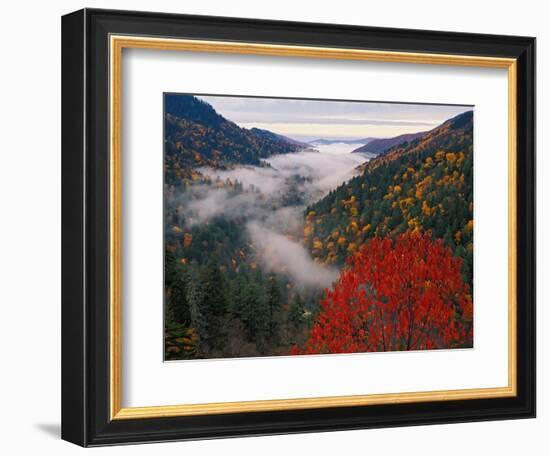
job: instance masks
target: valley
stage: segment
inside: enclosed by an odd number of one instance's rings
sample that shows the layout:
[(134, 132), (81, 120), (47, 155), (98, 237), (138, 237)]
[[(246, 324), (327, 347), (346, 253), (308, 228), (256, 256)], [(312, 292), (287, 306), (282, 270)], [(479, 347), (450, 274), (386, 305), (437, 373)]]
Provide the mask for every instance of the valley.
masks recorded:
[(472, 118), (469, 113), (462, 114), (430, 131), (382, 140), (368, 137), (355, 140), (319, 139), (306, 142), (258, 128), (245, 129), (219, 115), (210, 105), (191, 96), (174, 96), (174, 100), (166, 102), (165, 131), (165, 358), (169, 360), (298, 354), (302, 347), (308, 347), (322, 316), (329, 291), (342, 279), (346, 266), (372, 238), (396, 238), (402, 235), (429, 232), (461, 263), (453, 268), (466, 283), (472, 282), (473, 252)]

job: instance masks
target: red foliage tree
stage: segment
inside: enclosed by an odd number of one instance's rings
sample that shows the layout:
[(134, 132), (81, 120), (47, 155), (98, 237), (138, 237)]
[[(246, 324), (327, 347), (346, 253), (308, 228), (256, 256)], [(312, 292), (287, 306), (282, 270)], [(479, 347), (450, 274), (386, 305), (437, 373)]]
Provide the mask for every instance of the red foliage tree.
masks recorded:
[(374, 238), (369, 241), (357, 252), (348, 258), (347, 265), (332, 290), (326, 290), (326, 296), (321, 302), (321, 310), (303, 348), (293, 347), (291, 354), (348, 353), (357, 352), (392, 351), (463, 347), (472, 345), (472, 324), (473, 310), (469, 287), (463, 280), (461, 273), (462, 259), (453, 256), (451, 250), (443, 245), (442, 240), (434, 240), (428, 235), (404, 233), (394, 240)]

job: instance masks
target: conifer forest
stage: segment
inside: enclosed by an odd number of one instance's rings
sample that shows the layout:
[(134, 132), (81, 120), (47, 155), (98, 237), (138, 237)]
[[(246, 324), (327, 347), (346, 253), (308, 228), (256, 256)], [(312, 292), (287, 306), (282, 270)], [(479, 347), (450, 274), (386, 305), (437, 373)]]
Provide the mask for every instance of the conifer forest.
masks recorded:
[(198, 359), (466, 348), (473, 348), (473, 254), (474, 250), (473, 189), (473, 107), (458, 106), (190, 95), (168, 93), (164, 95), (164, 352), (165, 361)]

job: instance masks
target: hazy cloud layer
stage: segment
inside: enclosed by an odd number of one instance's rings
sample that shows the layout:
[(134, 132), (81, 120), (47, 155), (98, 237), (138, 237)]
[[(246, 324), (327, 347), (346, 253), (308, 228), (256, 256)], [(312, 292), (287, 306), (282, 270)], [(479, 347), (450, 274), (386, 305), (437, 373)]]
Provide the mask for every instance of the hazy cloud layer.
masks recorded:
[(258, 212), (265, 210), (257, 196), (251, 193), (244, 193), (236, 195), (232, 195), (226, 190), (222, 188), (212, 188), (205, 186), (201, 186), (200, 191), (206, 195), (202, 198), (190, 200), (185, 207), (185, 211), (187, 215), (187, 224), (192, 225), (199, 223), (204, 223), (217, 216), (224, 216), (230, 219), (242, 217), (255, 217)]
[[(260, 167), (246, 166), (224, 171), (211, 168), (201, 168), (200, 172), (214, 179), (240, 181), (246, 192), (236, 193), (224, 187), (193, 185), (183, 194), (175, 196), (172, 203), (181, 206), (187, 225), (205, 224), (215, 217), (222, 216), (234, 220), (248, 220), (244, 226), (257, 253), (259, 261), (266, 270), (288, 275), (299, 287), (329, 287), (338, 275), (337, 270), (326, 268), (314, 262), (307, 251), (297, 240), (301, 239), (303, 233), (305, 204), (312, 203), (357, 173), (356, 167), (367, 159), (362, 155), (349, 152), (362, 144), (333, 144), (317, 146), (318, 152), (304, 152), (274, 156), (267, 160), (271, 167)], [(285, 198), (292, 193), (298, 194), (305, 198), (304, 205), (284, 205)]]
[(258, 252), (261, 263), (265, 269), (271, 272), (285, 274), (287, 275), (298, 284), (304, 287), (329, 287), (338, 278), (338, 270), (324, 267), (313, 262), (309, 254), (302, 245), (270, 229), (258, 222), (254, 221), (247, 224), (247, 230), (250, 235), (252, 241)]
[(472, 108), (468, 106), (398, 103), (306, 100), (220, 96), (199, 96), (204, 100), (211, 104), (219, 113), (246, 128), (256, 127), (269, 129), (277, 133), (307, 140), (317, 137), (331, 138), (390, 137), (405, 133), (411, 133), (432, 128), (452, 117)]
[(224, 171), (207, 167), (200, 168), (199, 171), (206, 175), (223, 180), (229, 179), (233, 181), (237, 180), (243, 184), (245, 188), (253, 186), (261, 191), (264, 195), (272, 195), (273, 193), (283, 191), (284, 189), (283, 181), (285, 176), (273, 169), (259, 167), (247, 166)]
[(350, 154), (349, 151), (361, 146), (354, 144), (333, 144), (324, 146), (316, 146), (320, 153), (310, 152), (304, 152), (296, 154), (290, 154), (274, 156), (268, 160), (272, 167), (287, 177), (297, 174), (303, 175), (311, 179), (311, 183), (307, 184), (307, 192), (313, 200), (321, 197), (321, 196), (356, 174), (355, 168), (365, 161), (365, 157), (360, 154)]
[[(242, 183), (245, 188), (253, 187), (261, 192), (263, 199), (269, 201), (276, 201), (291, 190), (291, 187), (305, 194), (308, 203), (317, 200), (329, 191), (352, 177), (356, 174), (356, 167), (365, 161), (365, 155), (348, 153), (363, 144), (348, 144), (338, 143), (336, 144), (315, 146), (319, 152), (304, 152), (272, 156), (267, 161), (271, 166), (266, 168), (247, 166), (224, 171), (211, 168), (200, 168), (201, 172), (214, 178), (236, 180)], [(220, 195), (208, 202), (210, 207), (217, 207), (226, 212), (223, 207), (226, 203)], [(306, 182), (296, 182), (295, 176), (301, 176), (307, 178)], [(266, 205), (264, 200), (261, 205)], [(243, 200), (243, 204), (249, 203)]]

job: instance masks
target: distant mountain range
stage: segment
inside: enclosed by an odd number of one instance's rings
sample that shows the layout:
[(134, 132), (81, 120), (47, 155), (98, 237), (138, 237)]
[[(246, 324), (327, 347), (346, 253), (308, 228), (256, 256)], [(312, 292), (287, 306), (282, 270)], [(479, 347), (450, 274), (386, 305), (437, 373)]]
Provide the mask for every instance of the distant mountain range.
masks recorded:
[(362, 144), (362, 146), (353, 150), (352, 153), (360, 153), (369, 158), (373, 158), (384, 153), (397, 146), (408, 143), (422, 136), (427, 133), (424, 130), (423, 132), (404, 134), (388, 138), (378, 138), (370, 137), (359, 139), (348, 140), (336, 139), (318, 139), (311, 141), (308, 144), (312, 146), (317, 146), (337, 144)]
[(384, 153), (393, 147), (397, 146), (404, 143), (408, 143), (422, 136), (427, 133), (425, 131), (423, 132), (414, 133), (408, 134), (403, 134), (395, 137), (389, 138), (384, 138), (374, 139), (370, 141), (363, 146), (354, 150), (352, 153), (370, 153), (375, 155), (379, 155)]
[(309, 142), (308, 144), (313, 145), (320, 145), (343, 144), (363, 144), (365, 145), (377, 138), (372, 138), (368, 138), (356, 139), (349, 140), (337, 139), (317, 139)]

